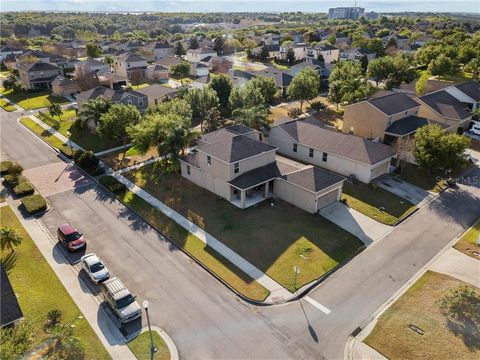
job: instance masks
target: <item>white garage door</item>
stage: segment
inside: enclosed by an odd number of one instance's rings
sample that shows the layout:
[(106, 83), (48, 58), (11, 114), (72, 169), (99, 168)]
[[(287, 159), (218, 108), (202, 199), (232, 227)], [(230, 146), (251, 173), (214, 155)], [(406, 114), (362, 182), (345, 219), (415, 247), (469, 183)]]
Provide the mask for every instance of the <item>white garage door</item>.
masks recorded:
[(337, 199), (338, 189), (336, 189), (326, 194), (321, 196), (322, 197), (317, 198), (317, 211), (318, 211), (324, 207), (336, 201)]

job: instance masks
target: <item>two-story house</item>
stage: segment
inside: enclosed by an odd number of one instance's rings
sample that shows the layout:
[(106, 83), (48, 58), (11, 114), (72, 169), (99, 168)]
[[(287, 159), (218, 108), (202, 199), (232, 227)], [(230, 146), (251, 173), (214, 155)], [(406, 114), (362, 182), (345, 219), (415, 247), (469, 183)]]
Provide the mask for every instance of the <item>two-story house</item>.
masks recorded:
[(286, 71), (281, 70), (276, 68), (268, 68), (254, 72), (255, 76), (263, 76), (271, 78), (274, 80), (277, 87), (282, 95), (286, 95), (288, 87), (293, 79), (292, 75)]
[(132, 53), (128, 52), (120, 54), (115, 57), (115, 72), (121, 76), (126, 77), (130, 80), (135, 77), (140, 79), (145, 77), (145, 71), (148, 65), (147, 60), (145, 57)]
[(23, 54), (24, 50), (10, 46), (6, 45), (0, 48), (0, 62), (4, 62), (2, 61), (9, 55), (19, 55)]
[(339, 56), (339, 60), (342, 61), (358, 61), (365, 56), (366, 56), (367, 60), (369, 61), (375, 58), (376, 57), (376, 53), (375, 52), (371, 52), (365, 49), (358, 48), (354, 48), (344, 51), (340, 51)]
[(396, 157), (396, 152), (393, 147), (366, 139), (362, 137), (343, 133), (325, 128), (319, 120), (312, 116), (308, 118), (275, 124), (271, 127), (269, 132), (268, 143), (278, 148), (278, 152), (284, 155), (345, 176), (354, 176), (359, 180), (365, 183), (369, 183), (376, 178), (392, 171), (392, 159)]
[(145, 53), (150, 53), (149, 57), (148, 55), (148, 60), (153, 61), (174, 55), (174, 48), (168, 41), (164, 41), (162, 42), (152, 42), (147, 44), (143, 47), (141, 49), (145, 50)]
[(336, 174), (311, 166), (296, 163), (287, 159), (277, 156), (275, 147), (260, 141), (260, 133), (245, 126), (238, 125), (219, 130), (203, 135), (195, 149), (185, 157), (181, 159), (181, 172), (183, 177), (225, 199), (236, 206), (243, 209), (275, 196), (291, 203), (313, 214), (323, 207), (340, 199), (343, 185), (345, 178)]
[(188, 49), (186, 53), (186, 60), (190, 62), (195, 63), (205, 61), (206, 58), (210, 58), (217, 57), (217, 52), (212, 49), (213, 48), (205, 47), (200, 47), (202, 48), (194, 49)]
[(307, 49), (307, 45), (304, 43), (299, 43), (297, 44), (289, 44), (284, 46), (280, 46), (279, 57), (284, 60), (286, 59), (287, 51), (292, 48), (295, 56), (295, 60), (298, 61), (302, 60), (306, 57)]
[(148, 106), (148, 100), (147, 96), (136, 91), (132, 90), (113, 90), (109, 88), (102, 86), (98, 86), (94, 88), (80, 93), (76, 97), (79, 110), (85, 102), (96, 99), (100, 97), (111, 100), (115, 104), (119, 104), (132, 105), (136, 107), (140, 112), (144, 112)]
[(101, 72), (102, 73), (111, 71), (110, 65), (108, 63), (93, 59), (88, 59), (88, 60), (75, 63), (74, 68), (75, 66), (75, 74), (77, 77), (88, 74)]
[(311, 58), (318, 59), (323, 59), (324, 64), (329, 64), (339, 60), (340, 50), (337, 48), (326, 43), (307, 48), (306, 52), (306, 56)]
[(52, 82), (57, 76), (62, 75), (62, 70), (57, 66), (53, 64), (45, 62), (25, 63), (18, 63), (18, 68), (20, 80), (22, 87), (27, 90), (47, 90), (52, 88)]

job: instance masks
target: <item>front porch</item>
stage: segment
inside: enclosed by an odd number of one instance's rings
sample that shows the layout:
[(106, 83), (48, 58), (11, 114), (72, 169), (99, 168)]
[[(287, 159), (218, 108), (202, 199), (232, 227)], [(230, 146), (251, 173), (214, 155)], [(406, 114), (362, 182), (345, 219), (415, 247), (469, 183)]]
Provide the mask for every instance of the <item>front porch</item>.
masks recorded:
[(240, 189), (233, 186), (230, 187), (231, 195), (231, 203), (239, 208), (244, 209), (259, 203), (267, 199), (273, 195), (273, 179), (257, 186), (247, 189)]

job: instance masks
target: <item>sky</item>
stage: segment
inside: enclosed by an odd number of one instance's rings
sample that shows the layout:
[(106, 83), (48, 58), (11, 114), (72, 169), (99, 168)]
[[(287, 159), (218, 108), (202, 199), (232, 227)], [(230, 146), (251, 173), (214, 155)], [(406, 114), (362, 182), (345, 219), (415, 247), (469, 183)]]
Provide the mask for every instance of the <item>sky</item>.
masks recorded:
[[(340, 0), (332, 1), (328, 0), (306, 1), (299, 0), (295, 1), (271, 0), (226, 0), (222, 1), (202, 0), (72, 0), (0, 0), (0, 8), (1, 12), (10, 11), (86, 11), (93, 12), (97, 11), (124, 12), (150, 12), (154, 11), (161, 12), (238, 12), (244, 11), (273, 12), (292, 11), (313, 12), (327, 12), (329, 7), (344, 6), (353, 6), (355, 0)], [(366, 11), (387, 12), (403, 12), (407, 11), (424, 12), (457, 12), (480, 13), (480, 0), (357, 0), (357, 5), (364, 7)]]

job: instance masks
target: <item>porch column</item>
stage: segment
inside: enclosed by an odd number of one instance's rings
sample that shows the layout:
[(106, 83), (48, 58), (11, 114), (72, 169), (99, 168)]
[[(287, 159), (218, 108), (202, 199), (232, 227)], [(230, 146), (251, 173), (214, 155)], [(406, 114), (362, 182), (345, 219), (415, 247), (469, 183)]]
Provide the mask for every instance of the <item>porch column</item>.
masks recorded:
[(269, 192), (269, 182), (266, 182), (265, 185), (265, 190), (264, 197), (267, 198), (268, 198)]
[(245, 208), (245, 201), (246, 195), (245, 190), (242, 190), (241, 193), (241, 197), (240, 206), (242, 209)]

